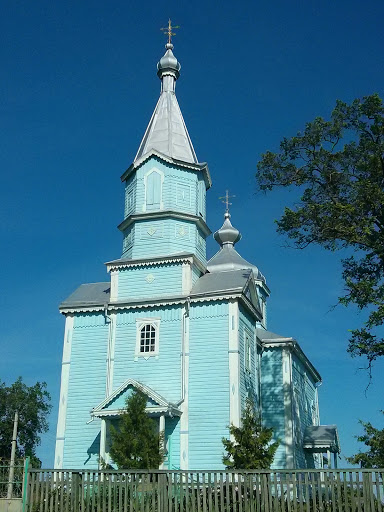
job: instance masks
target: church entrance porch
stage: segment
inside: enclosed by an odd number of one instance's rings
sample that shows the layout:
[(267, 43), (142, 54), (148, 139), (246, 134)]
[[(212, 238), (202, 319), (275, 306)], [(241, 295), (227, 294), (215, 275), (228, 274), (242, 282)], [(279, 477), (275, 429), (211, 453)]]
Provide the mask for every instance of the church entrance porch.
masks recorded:
[(132, 379), (128, 379), (108, 397), (102, 402), (92, 409), (91, 414), (92, 419), (98, 418), (101, 420), (100, 437), (99, 464), (100, 468), (111, 463), (109, 454), (111, 438), (110, 433), (110, 429), (111, 425), (118, 429), (119, 419), (124, 412), (127, 400), (134, 390), (138, 390), (142, 392), (147, 396), (146, 413), (156, 421), (159, 433), (163, 434), (165, 454), (165, 458), (163, 463), (159, 469), (179, 469), (179, 461), (176, 457), (178, 450), (172, 450), (173, 445), (179, 429), (179, 418), (182, 414), (177, 405), (168, 401), (150, 388)]

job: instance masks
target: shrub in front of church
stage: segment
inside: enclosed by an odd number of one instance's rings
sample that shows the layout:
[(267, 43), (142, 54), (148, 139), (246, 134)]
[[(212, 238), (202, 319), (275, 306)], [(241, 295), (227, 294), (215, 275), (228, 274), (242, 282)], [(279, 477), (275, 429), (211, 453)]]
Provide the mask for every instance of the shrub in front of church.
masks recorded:
[(110, 455), (112, 459), (120, 469), (158, 469), (164, 459), (164, 452), (162, 448), (163, 442), (162, 436), (158, 431), (156, 422), (148, 416), (146, 412), (147, 396), (139, 390), (135, 390), (128, 398), (126, 404), (126, 409), (120, 418), (118, 426), (115, 428), (111, 425), (111, 437), (112, 441), (110, 451)]
[(279, 441), (271, 442), (273, 435), (273, 429), (262, 426), (260, 418), (256, 413), (253, 401), (249, 398), (247, 398), (241, 421), (241, 426), (237, 427), (231, 424), (229, 428), (229, 433), (233, 436), (234, 441), (224, 438), (222, 440), (224, 447), (228, 453), (223, 456), (223, 462), (228, 469), (246, 469), (250, 470), (255, 469), (269, 469), (272, 463), (277, 449), (279, 445)]

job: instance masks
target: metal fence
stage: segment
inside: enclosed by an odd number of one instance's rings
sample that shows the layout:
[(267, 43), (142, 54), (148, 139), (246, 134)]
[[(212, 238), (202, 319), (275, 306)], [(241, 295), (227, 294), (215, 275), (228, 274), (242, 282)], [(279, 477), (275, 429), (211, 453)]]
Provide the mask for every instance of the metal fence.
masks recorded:
[(1, 460), (0, 463), (0, 498), (8, 498), (6, 497), (21, 498), (22, 494), (24, 471), (24, 460), (16, 461), (14, 467), (14, 471), (13, 478), (9, 481), (10, 469), (10, 462)]
[(170, 471), (136, 472), (122, 471), (30, 470), (28, 474), (27, 493), (27, 508), (29, 512), (214, 512), (384, 512), (384, 501), (383, 470), (336, 470), (328, 470), (230, 471)]

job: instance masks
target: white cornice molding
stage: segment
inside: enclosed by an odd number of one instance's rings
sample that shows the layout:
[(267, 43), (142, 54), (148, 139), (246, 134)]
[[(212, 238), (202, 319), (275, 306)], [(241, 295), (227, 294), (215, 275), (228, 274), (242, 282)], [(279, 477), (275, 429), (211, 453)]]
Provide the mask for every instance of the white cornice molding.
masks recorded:
[(221, 291), (216, 293), (212, 293), (208, 295), (183, 295), (176, 297), (160, 297), (157, 301), (152, 297), (150, 303), (148, 299), (139, 299), (134, 302), (123, 301), (110, 303), (102, 305), (79, 305), (77, 308), (76, 305), (59, 308), (61, 313), (65, 315), (75, 313), (99, 312), (104, 311), (114, 311), (130, 309), (140, 309), (179, 304), (183, 304), (188, 301), (192, 303), (197, 302), (218, 301), (238, 298), (247, 308), (256, 319), (260, 320), (260, 314), (242, 292), (239, 288), (238, 290)]
[(206, 273), (206, 268), (196, 257), (193, 253), (188, 254), (172, 255), (168, 256), (154, 257), (150, 259), (142, 258), (126, 260), (117, 260), (104, 263), (107, 267), (107, 271), (109, 272), (113, 269), (118, 269), (130, 267), (155, 266), (165, 265), (171, 263), (189, 263), (193, 264), (197, 266), (201, 272)]
[(152, 150), (133, 162), (127, 170), (123, 173), (121, 177), (121, 181), (125, 181), (129, 176), (131, 174), (152, 157), (157, 158), (169, 164), (175, 165), (181, 167), (197, 171), (202, 171), (205, 177), (206, 185), (206, 189), (208, 189), (212, 186), (212, 182), (209, 171), (208, 165), (207, 163), (195, 164), (175, 159), (165, 155), (155, 150)]
[(155, 211), (131, 214), (118, 225), (118, 229), (123, 232), (126, 229), (132, 224), (137, 221), (141, 221), (146, 220), (155, 219), (155, 220), (169, 217), (184, 220), (195, 223), (203, 232), (207, 237), (212, 233), (208, 226), (202, 217), (195, 215), (182, 212), (175, 210), (157, 210)]

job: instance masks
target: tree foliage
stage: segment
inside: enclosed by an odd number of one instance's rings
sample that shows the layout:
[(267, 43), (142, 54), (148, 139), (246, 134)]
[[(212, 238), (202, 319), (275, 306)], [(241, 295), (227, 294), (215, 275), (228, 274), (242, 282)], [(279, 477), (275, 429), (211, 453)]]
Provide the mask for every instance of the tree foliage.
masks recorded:
[(23, 382), (21, 376), (11, 385), (7, 387), (5, 383), (0, 381), (0, 459), (10, 460), (14, 417), (16, 410), (18, 413), (18, 430), (16, 456), (21, 458), (29, 456), (34, 467), (41, 467), (41, 462), (36, 455), (36, 449), (40, 442), (40, 434), (47, 432), (49, 428), (47, 418), (51, 409), (50, 400), (50, 395), (46, 389), (46, 382), (38, 382), (32, 386), (28, 386)]
[(254, 409), (254, 404), (252, 400), (247, 398), (241, 421), (241, 426), (237, 427), (232, 424), (229, 428), (230, 433), (233, 437), (234, 441), (224, 438), (222, 440), (224, 447), (227, 452), (223, 457), (223, 463), (230, 469), (268, 469), (273, 461), (275, 453), (279, 445), (279, 441), (271, 442), (273, 434), (273, 429), (262, 426), (261, 421)]
[(287, 235), (298, 248), (304, 248), (311, 244), (317, 244), (327, 249), (351, 248), (354, 254), (343, 260), (343, 277), (345, 284), (345, 295), (339, 299), (343, 305), (354, 304), (361, 310), (368, 308), (368, 319), (361, 328), (352, 330), (348, 349), (352, 356), (367, 356), (370, 368), (373, 361), (384, 354), (384, 340), (377, 331), (384, 321), (384, 107), (379, 95), (375, 94), (354, 101), (349, 105), (338, 100), (329, 122), (320, 117), (307, 124), (304, 131), (291, 138), (285, 138), (280, 144), (280, 151), (276, 153), (266, 152), (258, 164), (257, 180), (259, 189), (268, 191), (276, 187), (298, 186), (301, 192), (301, 201), (293, 208), (285, 208), (284, 215), (277, 223), (279, 232)]
[[(380, 430), (372, 426), (371, 422), (364, 422), (360, 420), (360, 424), (364, 427), (364, 434), (356, 437), (358, 441), (363, 443), (370, 449), (366, 452), (360, 452), (352, 456), (347, 458), (347, 461), (352, 464), (359, 465), (363, 468), (384, 468), (384, 429)], [(384, 414), (384, 410), (380, 412)]]
[(156, 422), (148, 416), (146, 412), (147, 397), (141, 390), (134, 390), (132, 394), (127, 398), (126, 409), (120, 418), (118, 428), (111, 427), (111, 435), (112, 441), (110, 450), (110, 454), (113, 460), (117, 465), (119, 469), (158, 469), (164, 458), (164, 452), (162, 448), (163, 440), (163, 435), (158, 433)]

